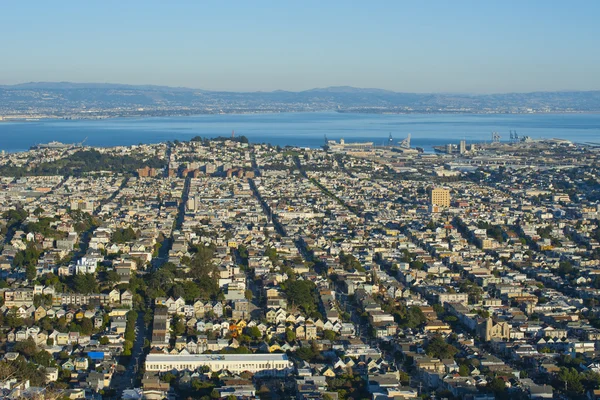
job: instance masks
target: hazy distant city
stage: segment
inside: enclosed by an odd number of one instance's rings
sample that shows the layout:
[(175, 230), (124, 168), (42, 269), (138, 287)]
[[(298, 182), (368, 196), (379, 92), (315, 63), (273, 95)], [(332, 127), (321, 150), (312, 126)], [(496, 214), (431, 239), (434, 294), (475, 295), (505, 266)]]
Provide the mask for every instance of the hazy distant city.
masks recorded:
[(263, 92), (222, 92), (155, 86), (139, 86), (104, 84), (42, 83), (29, 83), (10, 86), (0, 86), (0, 117), (6, 120), (19, 120), (35, 118), (60, 118), (89, 119), (134, 116), (179, 116), (203, 114), (238, 113), (260, 113), (334, 111), (350, 113), (372, 113), (376, 114), (395, 113), (476, 113), (487, 114), (510, 113), (514, 114), (572, 112), (600, 112), (600, 91), (547, 92), (494, 94), (489, 95), (400, 93), (377, 89), (362, 89), (350, 87), (334, 87), (296, 92), (285, 91)]

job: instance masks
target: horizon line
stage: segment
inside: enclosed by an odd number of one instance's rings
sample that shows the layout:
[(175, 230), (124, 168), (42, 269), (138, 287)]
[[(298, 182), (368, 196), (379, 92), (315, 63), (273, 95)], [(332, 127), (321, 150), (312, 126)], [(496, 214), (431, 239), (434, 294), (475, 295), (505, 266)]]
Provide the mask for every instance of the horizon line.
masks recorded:
[(561, 93), (578, 92), (582, 93), (591, 92), (599, 92), (600, 89), (555, 89), (524, 91), (492, 92), (478, 93), (474, 92), (446, 91), (435, 92), (431, 91), (425, 91), (421, 92), (413, 91), (401, 91), (372, 87), (363, 87), (347, 85), (339, 85), (320, 87), (314, 87), (302, 90), (275, 89), (271, 90), (232, 90), (206, 89), (187, 86), (176, 86), (156, 84), (138, 84), (107, 82), (96, 82), (86, 81), (82, 82), (74, 81), (29, 81), (25, 82), (6, 84), (0, 84), (0, 88), (5, 89), (10, 88), (14, 88), (18, 89), (19, 86), (34, 85), (58, 85), (62, 84), (67, 85), (79, 85), (84, 87), (86, 85), (111, 86), (125, 86), (139, 89), (146, 88), (164, 88), (182, 90), (197, 90), (206, 92), (221, 93), (274, 93), (278, 92), (299, 93), (337, 89), (351, 89), (359, 91), (377, 91), (398, 94), (428, 94), (451, 95), (476, 96), (485, 96), (515, 94), (550, 93)]

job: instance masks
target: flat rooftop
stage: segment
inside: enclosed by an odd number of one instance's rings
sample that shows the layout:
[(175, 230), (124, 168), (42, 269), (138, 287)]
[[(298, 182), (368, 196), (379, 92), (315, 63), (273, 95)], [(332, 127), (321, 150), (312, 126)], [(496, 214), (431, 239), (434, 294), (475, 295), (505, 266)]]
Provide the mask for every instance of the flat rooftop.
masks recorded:
[(164, 361), (191, 362), (212, 362), (217, 361), (240, 362), (265, 361), (287, 361), (288, 359), (287, 355), (278, 353), (260, 354), (186, 354), (182, 355), (178, 354), (160, 354), (150, 353), (146, 358), (146, 362), (160, 362)]

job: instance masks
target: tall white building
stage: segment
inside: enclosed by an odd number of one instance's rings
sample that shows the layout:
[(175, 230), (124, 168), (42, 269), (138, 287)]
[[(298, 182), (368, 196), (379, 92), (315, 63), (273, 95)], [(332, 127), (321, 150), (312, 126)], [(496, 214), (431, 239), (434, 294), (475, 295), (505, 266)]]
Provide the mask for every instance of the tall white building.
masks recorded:
[(78, 274), (87, 274), (85, 273), (93, 274), (96, 272), (97, 266), (97, 259), (93, 258), (82, 257), (82, 258), (78, 260), (75, 266), (75, 273)]

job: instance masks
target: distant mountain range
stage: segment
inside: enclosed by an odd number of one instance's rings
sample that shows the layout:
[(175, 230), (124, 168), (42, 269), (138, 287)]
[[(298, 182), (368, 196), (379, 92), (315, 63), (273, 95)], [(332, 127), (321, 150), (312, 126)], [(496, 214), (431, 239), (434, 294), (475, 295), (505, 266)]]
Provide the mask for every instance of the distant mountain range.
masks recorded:
[(172, 115), (207, 113), (311, 111), (335, 110), (341, 112), (400, 113), (506, 113), (549, 112), (600, 112), (600, 91), (567, 91), (491, 94), (407, 93), (376, 89), (344, 86), (320, 88), (296, 92), (279, 90), (270, 92), (231, 92), (149, 85), (133, 85), (100, 83), (33, 82), (20, 84), (0, 86), (0, 115), (33, 114), (61, 116), (73, 116)]

